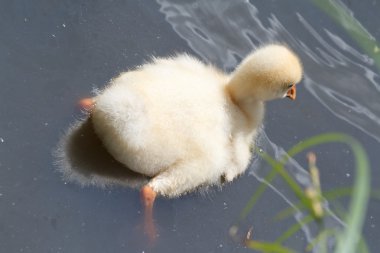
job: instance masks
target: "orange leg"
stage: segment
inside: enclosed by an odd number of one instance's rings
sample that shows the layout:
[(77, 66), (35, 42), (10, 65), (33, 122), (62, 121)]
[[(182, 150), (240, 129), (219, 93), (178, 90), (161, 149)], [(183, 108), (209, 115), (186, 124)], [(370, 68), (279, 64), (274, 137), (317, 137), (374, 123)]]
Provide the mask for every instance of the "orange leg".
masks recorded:
[(83, 109), (87, 111), (91, 111), (91, 110), (93, 107), (95, 103), (94, 99), (92, 98), (83, 98), (85, 99), (81, 99), (78, 104), (79, 105), (81, 109)]
[(142, 203), (144, 207), (144, 231), (147, 235), (148, 236), (151, 243), (154, 243), (157, 236), (156, 230), (153, 217), (153, 207), (154, 201), (157, 195), (152, 188), (146, 185), (147, 186), (142, 187), (141, 191), (141, 195)]

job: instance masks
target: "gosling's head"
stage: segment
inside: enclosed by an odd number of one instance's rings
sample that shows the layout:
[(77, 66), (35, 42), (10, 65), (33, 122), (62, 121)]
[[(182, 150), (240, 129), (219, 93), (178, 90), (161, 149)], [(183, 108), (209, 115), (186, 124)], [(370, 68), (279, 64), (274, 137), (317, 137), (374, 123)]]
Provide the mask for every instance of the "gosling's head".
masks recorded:
[(303, 72), (301, 63), (298, 57), (288, 48), (282, 45), (267, 45), (259, 49), (248, 55), (231, 75), (230, 81), (227, 87), (233, 99), (237, 102), (247, 102), (251, 100), (256, 101), (265, 101), (279, 98), (288, 97), (294, 100), (296, 96), (296, 84), (300, 82)]

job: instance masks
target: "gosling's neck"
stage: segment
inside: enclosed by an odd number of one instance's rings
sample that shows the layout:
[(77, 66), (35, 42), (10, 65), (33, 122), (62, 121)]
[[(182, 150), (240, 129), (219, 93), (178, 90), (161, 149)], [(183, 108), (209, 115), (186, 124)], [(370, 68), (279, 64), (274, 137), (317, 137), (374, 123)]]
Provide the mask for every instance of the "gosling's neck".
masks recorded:
[(226, 89), (232, 102), (238, 107), (245, 117), (249, 126), (252, 127), (256, 127), (261, 124), (264, 114), (264, 100), (260, 97), (260, 93), (257, 89), (253, 90), (252, 84), (258, 84), (263, 82), (261, 74), (259, 76), (253, 67), (252, 69), (252, 65), (256, 65), (251, 55), (246, 58), (229, 76), (229, 79), (226, 86)]
[(244, 93), (240, 93), (236, 91), (234, 86), (229, 83), (226, 87), (226, 92), (229, 97), (231, 101), (239, 110), (242, 114), (246, 120), (247, 124), (249, 128), (255, 128), (260, 125), (263, 119), (265, 110), (264, 101), (251, 96), (244, 95)]

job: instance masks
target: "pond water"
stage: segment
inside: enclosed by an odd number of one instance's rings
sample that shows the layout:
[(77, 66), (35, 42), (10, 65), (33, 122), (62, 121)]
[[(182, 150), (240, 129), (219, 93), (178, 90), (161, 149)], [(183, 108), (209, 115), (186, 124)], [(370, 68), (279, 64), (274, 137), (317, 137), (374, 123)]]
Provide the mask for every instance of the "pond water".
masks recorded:
[[(229, 235), (229, 228), (236, 223), (243, 209), (271, 167), (256, 158), (245, 175), (220, 189), (211, 189), (172, 200), (158, 199), (155, 205), (155, 217), (159, 236), (155, 246), (148, 246), (142, 231), (142, 212), (137, 190), (119, 185), (108, 187), (82, 187), (72, 181), (95, 185), (119, 182), (104, 182), (101, 177), (80, 178), (74, 173), (62, 180), (52, 153), (69, 126), (85, 117), (75, 106), (79, 99), (91, 95), (92, 90), (104, 87), (108, 80), (120, 72), (141, 64), (152, 55), (165, 56), (178, 52), (188, 52), (227, 71), (232, 70), (247, 53), (263, 44), (274, 41), (287, 44), (300, 55), (306, 71), (296, 101), (275, 101), (268, 104), (265, 123), (257, 145), (274, 157), (279, 157), (288, 149), (302, 139), (325, 132), (337, 131), (349, 134), (359, 140), (366, 148), (372, 165), (372, 189), (380, 188), (380, 180), (378, 168), (380, 144), (380, 96), (379, 71), (373, 59), (365, 53), (343, 28), (309, 1), (190, 1), (160, 0), (156, 2), (128, 1), (40, 1), (1, 1), (0, 6), (0, 83), (1, 87), (0, 130), (0, 247), (6, 252), (253, 252), (234, 241)], [(239, 231), (243, 233), (253, 226), (253, 237), (258, 240), (273, 241), (304, 215), (301, 211), (285, 221), (276, 222), (272, 219), (279, 211), (298, 202), (282, 180), (275, 180), (244, 221)], [(330, 144), (315, 148), (321, 175), (322, 188), (326, 190), (350, 185), (355, 175), (351, 151), (344, 145)], [(337, 2), (347, 10), (355, 21), (366, 33), (369, 38), (380, 40), (379, 17), (380, 4), (374, 1), (347, 2)], [(380, 232), (379, 216), (380, 204), (371, 200), (364, 228), (364, 234), (372, 253), (380, 246), (377, 237)], [(301, 253), (316, 234), (316, 226), (308, 225), (289, 239), (285, 245)], [(295, 157), (286, 168), (299, 184), (305, 186), (310, 184), (305, 170), (307, 163), (304, 154)], [(324, 224), (328, 227), (342, 227), (344, 223), (333, 214)]]

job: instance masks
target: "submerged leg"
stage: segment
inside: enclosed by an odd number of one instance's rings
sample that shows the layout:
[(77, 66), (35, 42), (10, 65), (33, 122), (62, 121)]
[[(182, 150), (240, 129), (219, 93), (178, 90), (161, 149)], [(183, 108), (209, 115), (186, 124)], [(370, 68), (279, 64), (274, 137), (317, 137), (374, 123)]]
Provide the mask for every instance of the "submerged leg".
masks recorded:
[(190, 191), (195, 189), (200, 186), (206, 183), (210, 185), (219, 181), (220, 173), (216, 170), (213, 167), (207, 160), (203, 160), (199, 159), (185, 162), (180, 162), (173, 165), (166, 170), (154, 177), (148, 184), (157, 194), (168, 197), (177, 197)]
[(145, 209), (144, 212), (144, 223), (145, 232), (153, 242), (157, 236), (153, 218), (153, 206), (155, 198), (157, 194), (168, 197), (176, 197), (195, 189), (197, 187), (207, 182), (211, 184), (214, 181), (214, 176), (211, 169), (205, 169), (207, 162), (199, 160), (195, 160), (187, 163), (178, 163), (168, 168), (168, 169), (151, 179), (149, 183), (141, 189), (141, 195), (143, 204)]
[(149, 186), (147, 185), (141, 188), (141, 197), (142, 203), (144, 207), (144, 231), (147, 235), (148, 236), (151, 243), (154, 243), (155, 240), (157, 235), (153, 217), (153, 209), (154, 201), (156, 196), (156, 192)]

